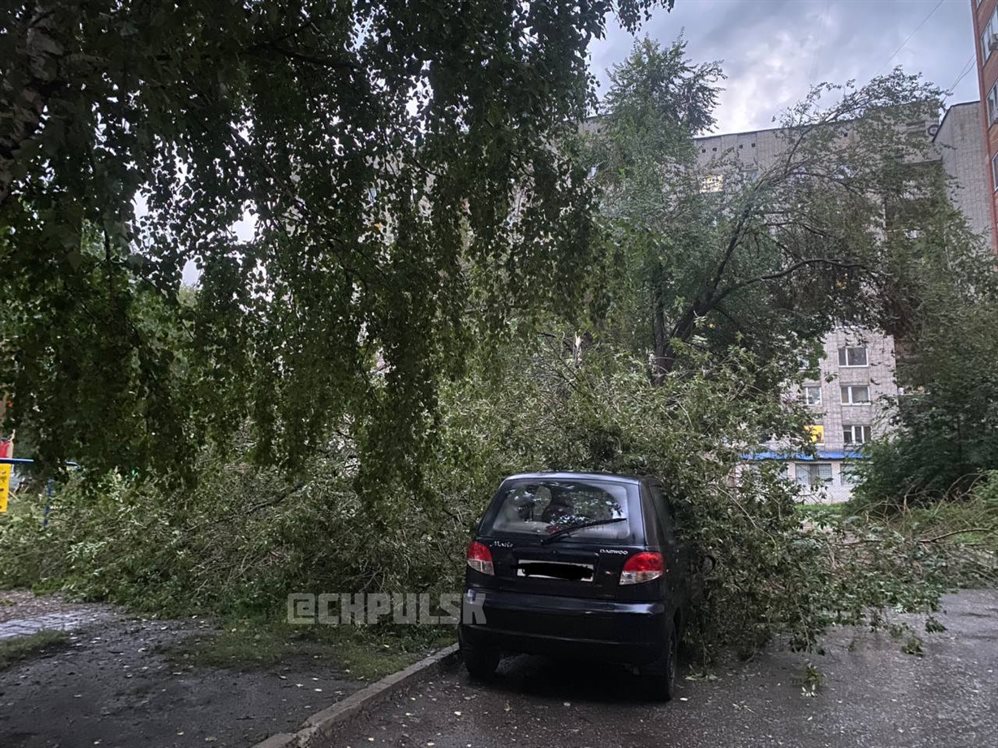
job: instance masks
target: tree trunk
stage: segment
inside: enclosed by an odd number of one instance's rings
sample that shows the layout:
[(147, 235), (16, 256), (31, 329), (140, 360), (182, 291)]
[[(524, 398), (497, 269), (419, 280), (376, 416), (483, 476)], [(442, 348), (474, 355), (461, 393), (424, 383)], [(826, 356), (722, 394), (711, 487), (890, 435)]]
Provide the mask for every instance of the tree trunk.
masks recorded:
[[(685, 343), (690, 340), (695, 330), (696, 320), (699, 315), (700, 303), (694, 303), (686, 309), (681, 317), (677, 320), (669, 334), (663, 336), (661, 347), (657, 338), (653, 369), (652, 383), (656, 386), (661, 385), (666, 375), (671, 372), (676, 362), (676, 354), (673, 343), (676, 339)], [(662, 325), (664, 329), (664, 319)]]
[(664, 295), (660, 287), (656, 286), (652, 299), (653, 341), (653, 353), (650, 377), (653, 384), (657, 386), (662, 380), (664, 359), (669, 348), (669, 340), (665, 317)]

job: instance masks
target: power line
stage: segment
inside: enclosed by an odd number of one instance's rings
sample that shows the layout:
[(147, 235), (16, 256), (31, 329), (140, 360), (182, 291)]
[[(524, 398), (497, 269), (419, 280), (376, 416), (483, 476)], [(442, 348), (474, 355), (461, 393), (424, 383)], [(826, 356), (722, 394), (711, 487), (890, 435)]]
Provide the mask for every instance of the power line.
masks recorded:
[(951, 93), (956, 87), (962, 80), (974, 67), (973, 63), (976, 57), (976, 52), (974, 52), (965, 64), (956, 80), (946, 89)]
[(941, 5), (944, 0), (939, 0), (928, 14), (909, 34), (902, 43), (892, 54), (885, 63), (887, 66), (894, 58), (907, 44), (911, 39), (932, 16)]

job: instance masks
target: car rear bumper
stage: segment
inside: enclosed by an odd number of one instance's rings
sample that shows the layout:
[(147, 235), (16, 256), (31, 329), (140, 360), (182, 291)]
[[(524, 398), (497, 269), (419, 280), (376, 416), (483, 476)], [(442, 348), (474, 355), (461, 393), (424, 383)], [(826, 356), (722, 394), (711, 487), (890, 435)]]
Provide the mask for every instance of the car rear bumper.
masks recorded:
[(473, 646), (492, 646), (508, 652), (519, 652), (645, 665), (660, 659), (666, 651), (666, 635), (673, 615), (664, 602), (622, 602), (487, 590), (469, 589), (465, 594), (465, 603), (479, 607), (484, 621), (464, 622), (460, 628), (461, 642)]

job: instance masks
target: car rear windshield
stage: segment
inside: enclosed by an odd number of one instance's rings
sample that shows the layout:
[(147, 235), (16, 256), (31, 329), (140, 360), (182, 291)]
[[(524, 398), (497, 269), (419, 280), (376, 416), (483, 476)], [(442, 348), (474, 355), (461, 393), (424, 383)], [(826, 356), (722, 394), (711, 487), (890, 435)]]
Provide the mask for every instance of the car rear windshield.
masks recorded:
[(514, 481), (503, 486), (488, 515), (482, 529), (484, 535), (493, 532), (548, 536), (563, 528), (595, 522), (606, 523), (573, 531), (570, 536), (574, 539), (592, 539), (604, 542), (625, 541), (632, 537), (631, 505), (637, 506), (637, 485), (618, 482), (591, 480), (562, 480), (544, 479)]

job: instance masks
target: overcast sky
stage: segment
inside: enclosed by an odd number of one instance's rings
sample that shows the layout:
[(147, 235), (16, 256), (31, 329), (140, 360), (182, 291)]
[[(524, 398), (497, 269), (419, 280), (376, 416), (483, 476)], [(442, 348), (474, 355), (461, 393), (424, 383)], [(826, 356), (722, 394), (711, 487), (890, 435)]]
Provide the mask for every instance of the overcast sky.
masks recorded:
[[(687, 52), (694, 61), (720, 60), (727, 76), (719, 101), (716, 132), (733, 132), (772, 127), (772, 118), (804, 95), (813, 81), (844, 82), (854, 77), (860, 83), (899, 64), (908, 72), (921, 72), (929, 81), (954, 92), (947, 103), (979, 99), (970, 0), (677, 0), (671, 14), (659, 9), (640, 31), (666, 45), (683, 32), (688, 42)], [(613, 25), (606, 38), (591, 45), (591, 66), (605, 90), (606, 68), (623, 60), (633, 43), (633, 36)]]

